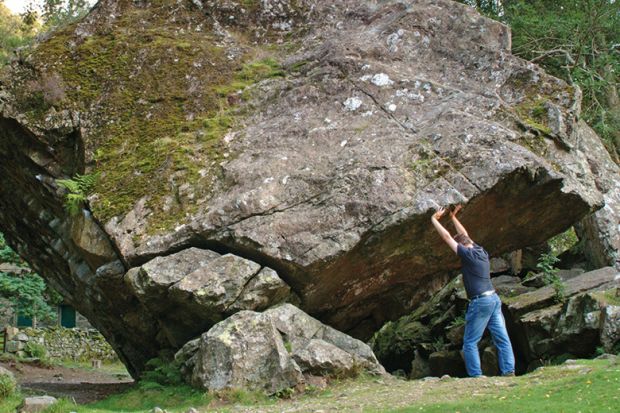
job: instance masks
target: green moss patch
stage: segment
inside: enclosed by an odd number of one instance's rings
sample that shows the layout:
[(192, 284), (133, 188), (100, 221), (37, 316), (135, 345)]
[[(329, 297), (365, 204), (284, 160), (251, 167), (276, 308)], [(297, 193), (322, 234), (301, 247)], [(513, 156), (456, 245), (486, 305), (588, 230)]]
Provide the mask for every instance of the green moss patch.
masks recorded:
[(533, 129), (537, 130), (546, 135), (551, 135), (551, 130), (548, 124), (547, 110), (545, 106), (547, 99), (538, 97), (533, 99), (527, 99), (523, 102), (515, 107), (515, 110), (520, 119), (528, 126)]
[[(63, 90), (61, 105), (81, 112), (88, 125), (84, 138), (87, 172), (100, 174), (90, 205), (94, 215), (102, 222), (128, 213), (140, 198), (147, 198), (146, 205), (151, 211), (148, 232), (155, 233), (168, 230), (199, 208), (200, 202), (209, 198), (220, 174), (220, 163), (224, 156), (223, 136), (238, 124), (243, 115), (242, 103), (249, 98), (249, 87), (264, 79), (284, 76), (279, 63), (272, 57), (256, 59), (252, 47), (246, 46), (244, 55), (233, 59), (208, 27), (197, 28), (205, 23), (204, 17), (198, 10), (171, 7), (168, 3), (157, 2), (147, 8), (127, 5), (117, 22), (82, 40), (74, 35), (75, 25), (68, 27), (37, 47), (31, 54), (37, 70), (25, 75), (22, 84), (36, 83), (43, 73), (52, 73), (58, 78), (57, 87)], [(51, 106), (60, 104), (45, 100), (45, 89), (38, 94), (25, 94), (20, 98), (21, 108), (34, 119), (41, 118)]]

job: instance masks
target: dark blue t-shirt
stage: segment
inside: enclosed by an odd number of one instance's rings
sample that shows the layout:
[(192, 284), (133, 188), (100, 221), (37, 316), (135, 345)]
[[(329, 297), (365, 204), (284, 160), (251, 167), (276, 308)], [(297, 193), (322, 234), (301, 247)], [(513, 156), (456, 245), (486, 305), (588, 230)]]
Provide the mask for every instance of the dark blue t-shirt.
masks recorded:
[(473, 248), (468, 248), (458, 243), (457, 248), (457, 253), (461, 260), (462, 267), (463, 281), (468, 297), (474, 297), (486, 291), (493, 290), (493, 286), (490, 279), (490, 267), (489, 256), (486, 250), (475, 243)]

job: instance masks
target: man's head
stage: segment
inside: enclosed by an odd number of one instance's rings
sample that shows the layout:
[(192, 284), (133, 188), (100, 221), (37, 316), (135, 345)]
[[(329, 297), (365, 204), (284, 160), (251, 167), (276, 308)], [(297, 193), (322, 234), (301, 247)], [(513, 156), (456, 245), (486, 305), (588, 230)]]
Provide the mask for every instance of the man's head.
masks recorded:
[(465, 247), (469, 247), (473, 246), (473, 242), (467, 235), (461, 234), (460, 233), (455, 235), (454, 234), (453, 238), (456, 242), (465, 246)]

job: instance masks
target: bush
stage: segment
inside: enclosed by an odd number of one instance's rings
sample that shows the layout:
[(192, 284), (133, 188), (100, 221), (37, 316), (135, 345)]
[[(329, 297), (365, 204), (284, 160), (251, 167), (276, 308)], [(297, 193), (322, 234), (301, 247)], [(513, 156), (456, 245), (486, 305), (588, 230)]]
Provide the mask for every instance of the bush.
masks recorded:
[(31, 357), (41, 359), (45, 359), (48, 357), (48, 353), (46, 348), (41, 344), (30, 341), (26, 344), (24, 351)]
[(11, 396), (16, 393), (17, 385), (15, 379), (8, 375), (0, 374), (0, 401), (5, 399)]
[(161, 358), (155, 358), (150, 360), (146, 363), (147, 371), (144, 372), (141, 378), (142, 385), (151, 388), (158, 387), (151, 384), (168, 385), (178, 385), (183, 384), (183, 381), (179, 364), (175, 361), (167, 361)]

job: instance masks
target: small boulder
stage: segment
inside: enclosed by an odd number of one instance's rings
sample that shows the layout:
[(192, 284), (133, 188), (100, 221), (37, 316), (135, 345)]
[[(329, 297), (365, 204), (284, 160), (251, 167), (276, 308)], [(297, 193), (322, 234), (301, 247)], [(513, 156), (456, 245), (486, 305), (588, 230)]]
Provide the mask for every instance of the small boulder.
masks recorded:
[(35, 397), (27, 397), (18, 408), (18, 413), (34, 413), (43, 411), (57, 402), (56, 398), (49, 396), (37, 396)]
[(481, 369), (484, 375), (489, 376), (496, 376), (500, 373), (498, 368), (497, 349), (493, 346), (486, 346), (482, 352), (481, 357)]
[(411, 364), (411, 371), (409, 377), (411, 379), (420, 379), (429, 376), (431, 373), (430, 367), (428, 362), (425, 358), (421, 356), (418, 350), (416, 350), (414, 358)]
[(456, 350), (443, 350), (432, 353), (429, 357), (429, 364), (432, 376), (441, 376), (447, 374), (453, 377), (465, 377), (467, 374), (465, 368), (465, 364), (460, 352)]
[(271, 319), (263, 314), (250, 311), (241, 311), (217, 324), (201, 336), (199, 347), (189, 381), (194, 386), (214, 391), (230, 388), (247, 388), (251, 390), (262, 390), (269, 394), (273, 394), (281, 390), (293, 387), (302, 381), (302, 372), (290, 356), (279, 333), (276, 329)]
[(353, 356), (333, 345), (322, 340), (311, 339), (309, 343), (302, 349), (293, 354), (293, 358), (303, 371), (318, 376), (334, 374), (345, 376), (355, 373), (356, 364)]
[(381, 375), (386, 372), (377, 361), (371, 349), (364, 343), (319, 322), (291, 304), (284, 304), (261, 313), (246, 310), (241, 311), (218, 323), (196, 340), (189, 342), (174, 357), (181, 365), (182, 375), (194, 386), (213, 391), (229, 388), (246, 388), (272, 394), (304, 383), (304, 375), (320, 376), (352, 376), (363, 370)]
[(10, 370), (6, 369), (1, 366), (0, 367), (0, 376), (7, 376), (14, 380), (15, 378), (13, 374)]
[(602, 324), (600, 338), (601, 343), (605, 351), (612, 352), (620, 350), (620, 306), (610, 305), (606, 305), (602, 311)]

